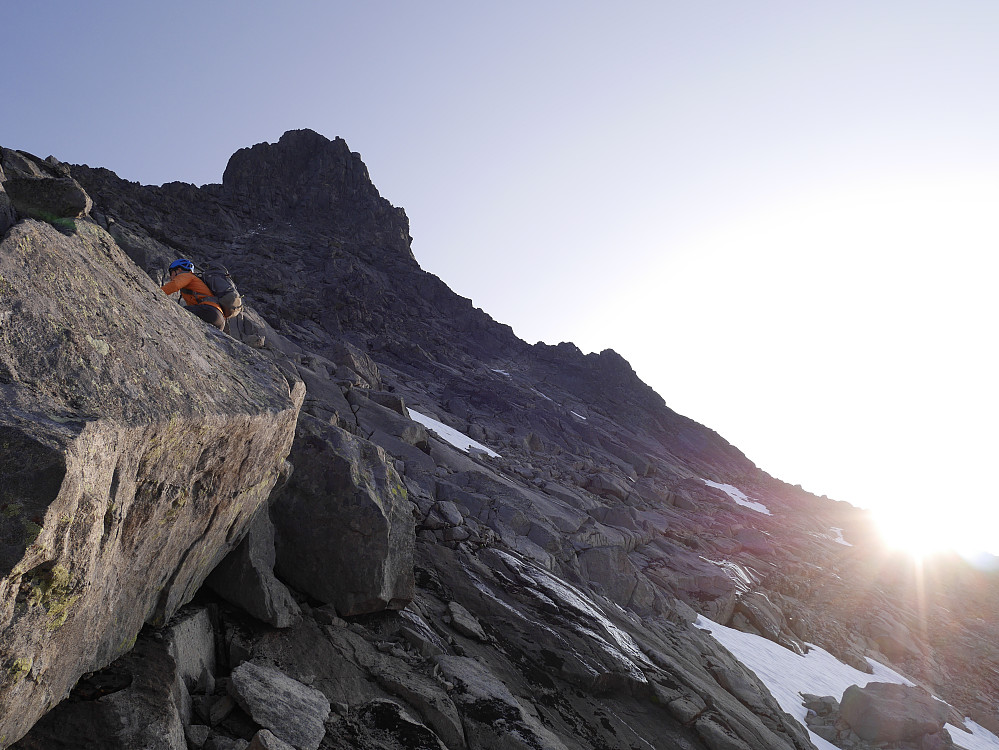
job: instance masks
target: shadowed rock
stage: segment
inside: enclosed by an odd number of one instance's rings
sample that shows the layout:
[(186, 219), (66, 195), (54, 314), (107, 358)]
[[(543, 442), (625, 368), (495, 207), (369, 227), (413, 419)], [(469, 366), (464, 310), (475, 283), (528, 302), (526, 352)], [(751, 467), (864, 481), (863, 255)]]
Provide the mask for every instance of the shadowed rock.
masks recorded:
[(64, 702), (40, 721), (16, 746), (20, 750), (70, 750), (88, 742), (105, 750), (131, 750), (138, 747), (154, 747), (160, 750), (186, 750), (187, 746), (179, 707), (180, 695), (177, 689), (177, 665), (164, 643), (142, 637), (129, 654), (115, 664), (115, 668), (82, 680), (74, 692), (76, 700)]
[(271, 731), (278, 737), (300, 750), (316, 750), (325, 735), (324, 723), (330, 712), (330, 702), (321, 692), (302, 684), (270, 666), (246, 662), (233, 671), (229, 689), (232, 695), (257, 724)]
[(6, 180), (4, 188), (16, 211), (23, 216), (46, 219), (53, 218), (76, 218), (86, 215), (92, 209), (92, 201), (77, 181), (70, 177), (56, 178), (45, 177), (35, 178), (14, 177)]
[(463, 710), (465, 718), (465, 733), (472, 747), (521, 750), (565, 750), (566, 746), (525, 709), (523, 705), (497, 677), (472, 659), (454, 656), (444, 656), (437, 662), (443, 674), (456, 686), (455, 701)]
[(401, 609), (412, 599), (414, 582), (412, 565), (415, 531), (412, 507), (404, 485), (380, 448), (333, 426), (323, 424), (309, 415), (302, 415), (290, 460), (298, 467), (276, 500), (273, 516), (277, 532), (277, 570), (285, 581), (323, 602), (334, 604), (341, 617), (388, 609)]
[(10, 226), (14, 224), (16, 220), (16, 213), (13, 205), (3, 186), (4, 176), (2, 168), (0, 168), (0, 237), (4, 234)]
[(939, 733), (947, 721), (950, 711), (949, 707), (933, 698), (925, 690), (909, 686), (885, 683), (870, 683), (864, 689), (853, 685), (845, 691), (840, 702), (841, 716), (860, 737), (871, 742), (893, 742), (918, 739), (924, 735)]
[[(89, 214), (93, 205), (91, 198), (77, 181), (71, 176), (69, 167), (52, 157), (42, 160), (24, 152), (0, 149), (0, 181), (14, 210), (24, 217), (49, 220), (78, 218)], [(4, 201), (0, 199), (0, 232), (3, 224)]]
[(214, 637), (209, 619), (204, 609), (183, 613), (163, 632), (155, 635), (147, 631), (140, 635), (133, 650), (104, 670), (83, 677), (72, 691), (72, 699), (60, 704), (40, 721), (16, 746), (20, 750), (70, 750), (83, 744), (108, 750), (132, 750), (138, 747), (156, 748), (160, 750), (186, 750), (185, 728), (191, 721), (191, 692), (199, 676), (209, 668), (214, 668)]
[(284, 628), (291, 626), (301, 615), (300, 609), (285, 585), (275, 578), (273, 571), (276, 557), (274, 542), (274, 530), (265, 504), (258, 512), (245, 537), (238, 547), (219, 564), (205, 582), (226, 600), (238, 606), (258, 619), (275, 627)]

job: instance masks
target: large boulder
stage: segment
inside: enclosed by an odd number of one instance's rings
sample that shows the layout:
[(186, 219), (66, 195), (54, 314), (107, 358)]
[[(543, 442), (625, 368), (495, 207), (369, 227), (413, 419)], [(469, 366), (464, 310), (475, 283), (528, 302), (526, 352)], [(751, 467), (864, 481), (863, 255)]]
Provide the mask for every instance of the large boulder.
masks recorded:
[(38, 178), (14, 177), (5, 181), (4, 187), (16, 211), (23, 216), (47, 219), (74, 218), (86, 215), (92, 209), (92, 201), (77, 181), (70, 177), (44, 177)]
[(842, 718), (858, 736), (870, 742), (887, 742), (909, 741), (939, 733), (948, 719), (950, 710), (947, 705), (935, 699), (924, 690), (916, 687), (889, 683), (870, 683), (864, 688), (850, 686), (844, 693), (840, 703)]
[[(25, 152), (0, 149), (0, 180), (12, 206), (21, 216), (45, 220), (70, 219), (87, 215), (92, 209), (93, 203), (90, 197), (79, 183), (71, 177), (69, 167), (52, 157), (43, 160)], [(4, 211), (0, 201), (0, 214)]]
[(0, 166), (6, 178), (19, 177), (30, 177), (39, 178), (47, 176), (57, 177), (69, 175), (68, 168), (57, 170), (57, 162), (50, 157), (50, 160), (44, 160), (27, 152), (13, 149), (0, 148)]
[(245, 662), (233, 671), (229, 685), (230, 693), (256, 724), (272, 732), (278, 737), (299, 750), (317, 750), (325, 734), (324, 722), (331, 712), (330, 700), (320, 691), (298, 682), (271, 666), (252, 662)]
[(166, 298), (98, 225), (79, 221), (76, 234), (67, 237), (45, 223), (26, 219), (12, 228), (0, 244), (0, 576), (0, 666), (6, 678), (0, 686), (0, 736), (15, 740), (65, 695), (82, 674), (99, 669), (130, 649), (143, 623), (162, 624), (194, 594), (211, 570), (237, 545), (284, 468), (305, 388), (298, 382), (294, 386), (255, 352), (207, 325)]
[(258, 619), (277, 628), (288, 628), (301, 617), (301, 611), (288, 588), (275, 577), (273, 571), (276, 557), (274, 541), (274, 529), (269, 517), (268, 507), (264, 506), (259, 510), (241, 544), (219, 564), (205, 582), (224, 599), (240, 607)]
[(99, 747), (103, 750), (132, 750), (139, 747), (160, 750), (187, 750), (183, 727), (191, 723), (192, 713), (190, 691), (206, 672), (215, 671), (215, 642), (207, 610), (197, 609), (187, 612), (182, 611), (166, 630), (142, 632), (131, 651), (101, 671), (84, 676), (73, 689), (71, 696), (43, 717), (16, 745), (18, 750), (51, 750), (76, 748), (86, 742), (88, 747)]
[(277, 532), (277, 573), (291, 585), (325, 603), (333, 604), (342, 617), (404, 607), (414, 595), (413, 549), (415, 541), (415, 521), (406, 488), (381, 448), (303, 413), (290, 460), (298, 467), (276, 499), (272, 515)]

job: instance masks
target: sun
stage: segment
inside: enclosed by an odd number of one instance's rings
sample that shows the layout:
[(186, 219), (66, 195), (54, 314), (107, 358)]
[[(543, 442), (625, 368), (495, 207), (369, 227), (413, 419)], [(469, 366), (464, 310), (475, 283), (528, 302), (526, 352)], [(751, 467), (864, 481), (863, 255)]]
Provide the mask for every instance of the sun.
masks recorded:
[(981, 518), (981, 514), (962, 513), (960, 508), (950, 508), (940, 505), (933, 507), (911, 504), (892, 508), (874, 509), (873, 514), (882, 538), (889, 548), (905, 552), (917, 558), (924, 558), (944, 552), (953, 552), (963, 555), (972, 555), (984, 552), (991, 552), (996, 543), (989, 531), (992, 519)]
[(897, 510), (876, 510), (874, 514), (882, 539), (889, 548), (909, 553), (915, 557), (922, 558), (946, 551), (957, 550), (961, 540), (955, 539), (949, 523), (941, 523), (941, 519), (928, 516), (920, 512), (904, 508)]

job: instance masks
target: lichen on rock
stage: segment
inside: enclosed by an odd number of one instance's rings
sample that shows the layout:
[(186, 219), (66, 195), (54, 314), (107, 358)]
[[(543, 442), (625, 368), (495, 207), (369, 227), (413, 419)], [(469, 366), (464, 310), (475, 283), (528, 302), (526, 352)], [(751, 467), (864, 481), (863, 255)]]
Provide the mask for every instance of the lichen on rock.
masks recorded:
[(302, 383), (292, 383), (259, 354), (211, 328), (170, 301), (98, 225), (82, 220), (75, 235), (67, 236), (47, 224), (29, 219), (12, 226), (0, 244), (0, 319), (17, 323), (0, 325), (0, 512), (0, 657), (19, 674), (18, 660), (30, 653), (32, 681), (7, 679), (0, 688), (0, 735), (20, 737), (49, 705), (65, 696), (80, 675), (106, 665), (132, 643), (145, 622), (162, 623), (195, 594), (209, 572), (237, 544), (283, 470), (304, 394)]

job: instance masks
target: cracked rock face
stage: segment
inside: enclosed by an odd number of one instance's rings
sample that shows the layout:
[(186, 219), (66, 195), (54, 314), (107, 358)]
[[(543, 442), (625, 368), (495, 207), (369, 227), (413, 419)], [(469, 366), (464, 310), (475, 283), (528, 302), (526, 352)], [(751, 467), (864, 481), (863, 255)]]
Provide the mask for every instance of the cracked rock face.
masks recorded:
[(231, 694), (257, 724), (269, 730), (276, 736), (299, 750), (317, 750), (325, 734), (324, 723), (330, 712), (330, 702), (321, 692), (303, 684), (266, 665), (249, 661), (242, 664), (233, 671), (229, 687)]
[(163, 622), (194, 595), (209, 572), (240, 539), (257, 508), (267, 499), (290, 448), (304, 387), (290, 384), (272, 365), (172, 304), (96, 224), (81, 222), (69, 237), (48, 225), (26, 219), (11, 229), (0, 244), (0, 390), (5, 407), (0, 414), (0, 508), (3, 515), (0, 555), (0, 638), (5, 679), (0, 688), (0, 736), (19, 737), (49, 708), (65, 696), (78, 678), (128, 651), (144, 622)]
[[(100, 257), (114, 258), (119, 247), (154, 278), (177, 253), (228, 265), (248, 302), (239, 337), (258, 348), (254, 354), (162, 305), (147, 279), (125, 264), (125, 284), (114, 292), (121, 305), (85, 305), (86, 327), (63, 326), (59, 305), (42, 296), (36, 313), (8, 304), (0, 281), (0, 334), (29, 347), (20, 329), (4, 327), (15, 313), (35, 313), (32, 326), (69, 329), (60, 341), (49, 340), (36, 358), (5, 359), (0, 348), (0, 386), (29, 381), (45, 395), (23, 407), (13, 403), (5, 419), (48, 403), (62, 404), (43, 425), (56, 435), (71, 434), (79, 414), (119, 415), (87, 428), (96, 432), (85, 450), (63, 451), (56, 441), (10, 434), (18, 458), (1, 489), (26, 499), (62, 492), (60, 479), (78, 454), (95, 459), (129, 441), (108, 432), (162, 421), (158, 413), (146, 419), (133, 387), (182, 417), (171, 451), (204, 450), (189, 438), (197, 424), (213, 423), (217, 402), (254, 401), (253, 381), (208, 378), (220, 352), (308, 385), (290, 457), (295, 471), (284, 468), (268, 514), (260, 513), (246, 540), (215, 578), (222, 598), (203, 590), (195, 599), (212, 627), (217, 665), (176, 657), (191, 706), (181, 697), (177, 709), (189, 743), (197, 747), (275, 746), (287, 742), (239, 707), (227, 690), (243, 664), (266, 665), (321, 693), (333, 708), (323, 721), (323, 750), (385, 750), (386, 748), (690, 748), (690, 750), (806, 749), (810, 741), (804, 728), (782, 711), (765, 686), (694, 622), (699, 613), (800, 654), (814, 642), (863, 671), (874, 657), (920, 680), (985, 721), (993, 714), (999, 636), (995, 582), (961, 565), (938, 564), (915, 592), (910, 567), (887, 554), (874, 538), (866, 516), (846, 505), (791, 487), (759, 469), (712, 430), (673, 412), (614, 351), (585, 354), (570, 343), (530, 346), (419, 267), (409, 250), (408, 221), (376, 192), (358, 156), (308, 130), (238, 152), (220, 185), (141, 187), (108, 171), (74, 166), (70, 172), (96, 201), (76, 237), (102, 237)], [(39, 568), (23, 581), (25, 610), (72, 626), (70, 567)], [(142, 508), (171, 513), (178, 472), (154, 453), (113, 485), (168, 494)], [(117, 377), (130, 371), (112, 335), (132, 322), (116, 310), (148, 309), (139, 333), (148, 377)], [(23, 523), (5, 523), (2, 550), (15, 566), (23, 553)], [(113, 539), (145, 539), (146, 524), (107, 515)], [(28, 682), (35, 665), (27, 652), (10, 651), (5, 665), (15, 681)], [(197, 339), (182, 367), (168, 351), (178, 325)], [(51, 269), (57, 284), (91, 295), (91, 272), (63, 278)], [(87, 388), (60, 374), (71, 363), (85, 362), (94, 384)], [(243, 461), (255, 438), (239, 433), (225, 448)], [(74, 486), (111, 485), (107, 472), (82, 471)], [(153, 611), (167, 613), (190, 589), (182, 585)], [(238, 525), (212, 548), (222, 555), (238, 541)], [(107, 506), (83, 527), (101, 536)], [(141, 706), (138, 694), (115, 699), (124, 710)], [(7, 235), (44, 230), (22, 222)], [(215, 558), (202, 547), (184, 559)], [(184, 396), (201, 388), (196, 410)], [(26, 265), (11, 255), (12, 274)]]
[(291, 458), (299, 466), (276, 499), (273, 515), (277, 531), (277, 572), (292, 585), (324, 603), (333, 604), (341, 616), (365, 614), (386, 609), (402, 609), (413, 597), (413, 516), (404, 485), (381, 448), (305, 414), (301, 420)]

